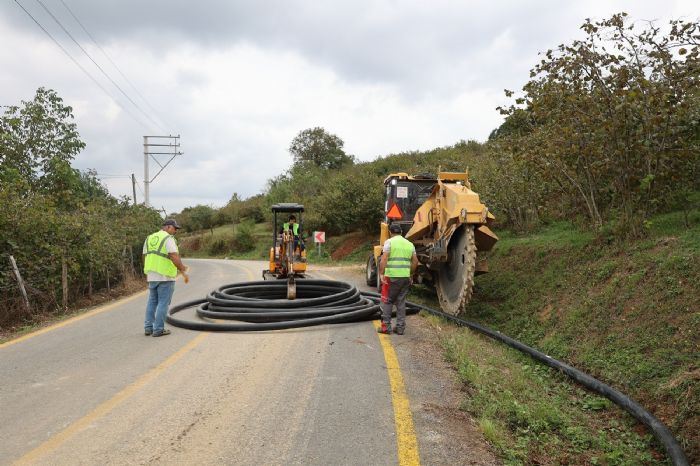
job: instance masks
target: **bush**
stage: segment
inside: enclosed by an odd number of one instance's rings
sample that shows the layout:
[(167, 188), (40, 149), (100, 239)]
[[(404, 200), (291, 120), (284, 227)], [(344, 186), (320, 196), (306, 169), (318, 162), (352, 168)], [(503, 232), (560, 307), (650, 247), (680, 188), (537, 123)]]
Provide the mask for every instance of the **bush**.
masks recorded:
[(233, 248), (233, 252), (246, 252), (255, 248), (256, 242), (254, 234), (254, 223), (251, 221), (245, 221), (236, 226), (236, 230), (234, 234)]

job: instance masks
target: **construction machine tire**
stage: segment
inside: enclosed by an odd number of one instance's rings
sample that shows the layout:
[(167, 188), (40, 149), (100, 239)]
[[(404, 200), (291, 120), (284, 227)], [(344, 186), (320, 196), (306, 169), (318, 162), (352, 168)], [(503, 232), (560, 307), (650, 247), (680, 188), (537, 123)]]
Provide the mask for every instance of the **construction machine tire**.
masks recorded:
[(454, 232), (448, 244), (448, 261), (440, 266), (436, 275), (436, 288), (440, 305), (444, 312), (457, 316), (466, 306), (472, 296), (476, 263), (476, 248), (474, 232), (474, 227), (470, 225), (464, 225)]
[(370, 253), (368, 259), (366, 269), (366, 284), (369, 286), (376, 286), (377, 276), (377, 265), (373, 253)]

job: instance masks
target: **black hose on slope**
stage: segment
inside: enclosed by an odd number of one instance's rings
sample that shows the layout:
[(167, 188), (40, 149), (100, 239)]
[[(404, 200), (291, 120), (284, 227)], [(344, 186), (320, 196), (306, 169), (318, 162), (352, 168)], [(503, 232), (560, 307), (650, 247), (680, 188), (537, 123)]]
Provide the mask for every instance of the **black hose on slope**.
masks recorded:
[(650, 429), (655, 437), (664, 447), (674, 466), (689, 466), (688, 461), (682, 448), (669, 429), (662, 422), (636, 402), (621, 392), (585, 373), (573, 367), (554, 359), (549, 356), (514, 339), (473, 322), (465, 320), (419, 304), (410, 303), (412, 306), (448, 320), (460, 326), (464, 326), (505, 344), (526, 354), (550, 367), (561, 371), (578, 383), (591, 390), (607, 398), (624, 409)]
[[(225, 285), (209, 293), (206, 298), (183, 303), (170, 308), (166, 320), (174, 326), (196, 330), (213, 331), (253, 331), (285, 329), (331, 323), (348, 322), (378, 318), (380, 295), (372, 292), (360, 292), (356, 287), (344, 282), (306, 279), (296, 282), (297, 300), (286, 300), (287, 286), (284, 280), (244, 282)], [(551, 367), (561, 371), (578, 383), (614, 402), (648, 427), (663, 446), (675, 466), (689, 466), (688, 461), (681, 447), (667, 427), (635, 401), (606, 384), (574, 368), (507, 336), (470, 321), (418, 304), (408, 302), (406, 312), (413, 313), (422, 310), (471, 329), (514, 348)], [(176, 313), (195, 306), (197, 315), (205, 320), (196, 321), (186, 320), (175, 317)], [(211, 319), (234, 320), (238, 323), (217, 322)]]

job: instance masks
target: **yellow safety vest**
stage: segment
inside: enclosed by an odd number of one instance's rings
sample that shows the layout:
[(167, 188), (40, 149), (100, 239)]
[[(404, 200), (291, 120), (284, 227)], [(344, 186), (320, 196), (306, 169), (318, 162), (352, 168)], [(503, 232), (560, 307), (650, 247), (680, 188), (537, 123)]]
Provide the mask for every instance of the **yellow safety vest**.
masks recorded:
[(144, 266), (144, 273), (155, 272), (168, 277), (175, 277), (177, 274), (177, 268), (169, 257), (165, 245), (167, 238), (171, 236), (164, 229), (150, 235), (147, 239), (146, 245), (147, 249)]
[[(293, 226), (293, 235), (298, 237), (299, 225), (298, 223), (294, 223)], [(283, 226), (283, 230), (289, 230), (289, 223), (284, 223)]]
[(412, 243), (401, 236), (396, 236), (386, 240), (391, 242), (389, 255), (385, 269), (385, 274), (387, 277), (402, 278), (406, 278), (410, 277), (411, 260), (415, 249)]

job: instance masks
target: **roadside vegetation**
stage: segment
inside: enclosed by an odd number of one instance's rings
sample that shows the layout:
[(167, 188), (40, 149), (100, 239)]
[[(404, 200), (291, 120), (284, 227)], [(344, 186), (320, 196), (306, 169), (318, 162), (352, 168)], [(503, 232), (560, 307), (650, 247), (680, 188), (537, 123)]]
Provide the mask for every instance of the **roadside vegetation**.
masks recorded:
[[(565, 223), (549, 224), (534, 234), (518, 235), (501, 232), (501, 240), (489, 259), (492, 272), (477, 279), (475, 293), (465, 317), (502, 332), (582, 370), (623, 391), (655, 414), (674, 432), (694, 464), (700, 459), (700, 313), (700, 289), (700, 193), (695, 194), (688, 227), (683, 211), (651, 217), (650, 234), (643, 240), (617, 241), (609, 237), (593, 235)], [(464, 408), (475, 414), (486, 434), (509, 462), (547, 464), (663, 464), (663, 450), (640, 425), (613, 405), (572, 386), (554, 371), (539, 365), (507, 348), (494, 349), (495, 344), (466, 330), (446, 330), (443, 344), (467, 389)]]
[[(109, 299), (111, 294), (124, 291), (124, 284), (140, 276), (141, 249), (145, 236), (160, 226), (160, 215), (154, 210), (128, 204), (128, 200), (111, 197), (92, 171), (81, 172), (71, 167), (71, 161), (85, 147), (72, 120), (72, 111), (54, 91), (40, 88), (31, 101), (25, 101), (19, 106), (7, 106), (0, 118), (0, 334), (62, 314), (75, 306), (86, 306), (100, 298)], [(13, 257), (24, 283), (29, 305), (24, 299), (9, 258)]]

